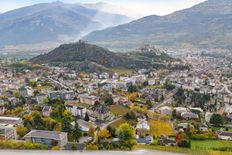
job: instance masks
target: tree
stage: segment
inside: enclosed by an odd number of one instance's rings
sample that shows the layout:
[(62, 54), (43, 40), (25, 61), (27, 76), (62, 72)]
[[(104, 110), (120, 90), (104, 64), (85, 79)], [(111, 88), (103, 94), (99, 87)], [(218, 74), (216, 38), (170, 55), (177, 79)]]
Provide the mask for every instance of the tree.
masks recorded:
[(20, 126), (17, 126), (16, 130), (18, 136), (19, 135), (20, 138), (24, 137), (27, 133), (28, 131), (28, 129), (22, 125), (18, 125)]
[(128, 87), (128, 92), (130, 93), (137, 92), (137, 87), (131, 83), (130, 83)]
[(82, 133), (80, 129), (79, 130), (79, 126), (76, 120), (75, 121), (75, 125), (73, 130), (72, 133), (73, 138), (77, 141), (82, 137)]
[(224, 122), (223, 117), (219, 114), (213, 114), (210, 120), (210, 123), (216, 126), (219, 126), (223, 124)]
[(112, 105), (114, 102), (112, 97), (113, 96), (109, 94), (105, 94), (104, 101), (105, 104), (108, 105)]
[(61, 128), (63, 132), (68, 132), (68, 134), (71, 130), (71, 124), (67, 118), (65, 117), (62, 119)]
[(127, 119), (132, 120), (136, 120), (137, 118), (137, 114), (133, 111), (129, 111), (131, 112), (127, 112), (124, 117)]
[(112, 138), (116, 137), (116, 129), (114, 127), (110, 126), (108, 126), (107, 129), (109, 131)]
[(123, 125), (122, 123), (118, 129), (118, 135), (120, 139), (120, 140), (124, 147), (126, 147), (130, 149), (132, 149), (132, 147), (137, 143), (134, 140), (135, 132), (130, 126), (129, 124), (125, 123)]
[(89, 117), (87, 112), (86, 112), (84, 120), (87, 122), (89, 121)]
[(109, 131), (105, 128), (101, 130), (97, 133), (97, 139), (100, 143), (101, 140), (105, 140), (111, 136)]
[(72, 115), (72, 113), (70, 111), (66, 110), (64, 110), (63, 115), (62, 113), (63, 117), (67, 117), (66, 118), (70, 120), (68, 121), (72, 121), (73, 120)]
[(43, 101), (46, 105), (47, 104), (49, 103), (49, 99), (48, 98), (44, 98)]
[(17, 91), (14, 92), (14, 97), (16, 98), (20, 98), (20, 93)]
[(133, 92), (135, 93), (131, 93), (128, 95), (128, 99), (131, 101), (136, 101), (134, 100), (138, 97), (138, 93), (137, 93)]
[(190, 141), (186, 140), (182, 140), (178, 142), (178, 146), (181, 147), (190, 148), (191, 146), (191, 145)]
[(94, 138), (95, 128), (92, 126), (90, 126), (88, 133), (87, 133), (89, 137), (90, 137)]
[(143, 82), (143, 86), (145, 87), (149, 85), (148, 81), (144, 81), (146, 82)]

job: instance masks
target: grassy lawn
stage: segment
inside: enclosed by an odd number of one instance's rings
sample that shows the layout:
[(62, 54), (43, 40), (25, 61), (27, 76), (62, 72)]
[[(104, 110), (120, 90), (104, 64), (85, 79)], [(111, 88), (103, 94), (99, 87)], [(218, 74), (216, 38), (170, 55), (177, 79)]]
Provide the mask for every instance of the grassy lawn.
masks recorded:
[(151, 135), (156, 136), (154, 137), (159, 137), (163, 135), (170, 136), (176, 135), (175, 134), (170, 123), (165, 121), (160, 121), (150, 120), (149, 123), (150, 123), (151, 131)]
[(137, 98), (135, 101), (139, 102), (143, 104), (146, 104), (146, 99), (141, 98)]
[(116, 68), (114, 69), (112, 69), (112, 71), (121, 75), (131, 75), (133, 72), (133, 70), (128, 69), (124, 69)]
[(91, 107), (87, 104), (78, 102), (79, 101), (67, 101), (66, 100), (65, 105), (68, 104), (77, 106), (86, 107), (86, 108)]
[(109, 126), (116, 128), (120, 126), (121, 124), (126, 123), (130, 124), (131, 125), (135, 125), (136, 122), (127, 120), (123, 118), (122, 118), (117, 121), (110, 124)]
[(118, 105), (111, 105), (113, 106), (109, 106), (110, 111), (115, 115), (117, 116), (121, 116), (127, 113), (128, 111), (129, 113), (129, 109), (125, 107)]
[(191, 148), (194, 149), (208, 150), (210, 149), (217, 148), (215, 149), (226, 147), (232, 147), (232, 141), (216, 140), (192, 140), (191, 143)]

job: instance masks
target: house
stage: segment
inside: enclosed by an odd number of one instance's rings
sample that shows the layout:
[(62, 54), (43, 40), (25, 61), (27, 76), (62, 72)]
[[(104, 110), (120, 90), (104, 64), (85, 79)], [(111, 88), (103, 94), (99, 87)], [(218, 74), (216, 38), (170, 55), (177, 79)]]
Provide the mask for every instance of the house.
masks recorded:
[(171, 107), (165, 106), (158, 109), (158, 110), (161, 115), (169, 115), (169, 117), (172, 113), (172, 111)]
[(67, 133), (63, 132), (52, 131), (40, 130), (33, 130), (24, 136), (24, 137), (27, 142), (38, 143), (43, 144), (50, 148), (54, 146), (58, 146), (63, 149), (64, 149), (68, 142), (67, 135)]
[(49, 93), (49, 97), (52, 99), (56, 99), (69, 100), (73, 100), (75, 97), (75, 92), (71, 91), (53, 91)]
[(49, 117), (52, 111), (52, 107), (51, 106), (47, 106), (47, 105), (43, 107), (42, 112), (42, 116)]
[(32, 88), (27, 86), (23, 86), (19, 88), (19, 92), (20, 96), (26, 97), (30, 97), (34, 96), (34, 92)]
[(0, 117), (0, 124), (10, 124), (15, 126), (19, 125), (23, 123), (22, 119), (18, 117), (2, 117), (4, 116)]
[(171, 139), (165, 136), (161, 136), (161, 143), (166, 146), (173, 146), (177, 145), (176, 141), (173, 139)]
[(182, 112), (181, 115), (182, 118), (190, 120), (188, 119), (198, 119), (199, 118), (198, 115), (191, 112)]
[(174, 109), (178, 115), (179, 115), (184, 112), (187, 112), (187, 108), (183, 107), (178, 107), (174, 108)]
[(99, 121), (103, 122), (107, 121), (111, 119), (110, 116), (111, 116), (110, 112), (108, 108), (106, 108), (106, 106), (99, 103), (96, 103), (89, 111), (89, 115), (91, 120), (94, 121)]
[(138, 122), (136, 126), (136, 133), (139, 135), (149, 135), (150, 133), (150, 127), (147, 121), (145, 116), (141, 116), (139, 117), (138, 118)]
[(224, 140), (232, 140), (232, 132), (222, 131), (217, 131), (218, 138)]
[(181, 129), (186, 130), (188, 127), (188, 123), (179, 123), (178, 126), (179, 131)]
[(205, 117), (205, 121), (209, 123), (211, 118), (213, 115), (213, 113), (207, 112), (206, 111)]
[(106, 73), (101, 73), (99, 76), (100, 79), (108, 79), (109, 78), (109, 74), (105, 72)]
[(17, 135), (16, 132), (16, 128), (11, 125), (3, 124), (1, 124), (0, 127), (0, 141), (7, 141), (16, 140)]
[(140, 138), (139, 135), (136, 135), (135, 140), (136, 140), (138, 144), (146, 145), (147, 144), (151, 144), (154, 140), (152, 136), (147, 136), (143, 138)]
[(71, 112), (73, 116), (77, 117), (84, 118), (87, 111), (87, 108), (82, 106), (77, 106), (79, 105), (75, 103), (77, 102), (67, 101), (65, 103), (66, 109), (70, 111)]
[(42, 95), (37, 95), (36, 98), (36, 102), (39, 104), (44, 104), (44, 100), (47, 99), (48, 96), (44, 94), (40, 94)]
[(6, 109), (5, 108), (3, 105), (0, 105), (0, 115), (3, 115), (4, 114)]
[(97, 102), (95, 101), (99, 101), (99, 97), (95, 96), (93, 96), (86, 94), (81, 94), (83, 95), (79, 95), (80, 103), (82, 103), (90, 105), (93, 105)]

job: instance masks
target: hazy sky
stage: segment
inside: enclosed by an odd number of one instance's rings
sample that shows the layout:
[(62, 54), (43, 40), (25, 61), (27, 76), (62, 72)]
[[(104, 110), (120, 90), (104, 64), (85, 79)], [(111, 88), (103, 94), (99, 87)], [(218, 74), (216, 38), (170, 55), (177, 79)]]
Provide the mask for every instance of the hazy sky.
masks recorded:
[[(201, 2), (206, 1), (204, 0), (59, 0), (66, 3), (88, 3), (105, 2), (113, 4), (118, 6), (122, 6), (125, 8), (123, 9), (128, 8), (128, 10), (135, 12), (142, 15), (151, 15), (149, 14), (163, 15), (168, 14), (175, 11), (190, 7)], [(56, 1), (54, 0), (0, 0), (0, 12), (5, 12), (13, 9), (38, 3), (51, 2)]]

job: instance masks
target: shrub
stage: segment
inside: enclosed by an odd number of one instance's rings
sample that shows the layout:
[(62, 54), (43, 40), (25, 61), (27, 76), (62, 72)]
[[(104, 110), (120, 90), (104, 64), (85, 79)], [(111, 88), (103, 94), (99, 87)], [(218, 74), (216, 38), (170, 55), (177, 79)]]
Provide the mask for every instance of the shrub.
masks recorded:
[(190, 148), (191, 146), (191, 145), (190, 141), (186, 140), (182, 140), (178, 142), (178, 146), (181, 147)]
[(58, 146), (54, 146), (53, 145), (52, 150), (57, 150), (55, 151), (60, 150), (60, 147)]
[(86, 145), (86, 150), (98, 150), (98, 146), (96, 144), (90, 143)]

